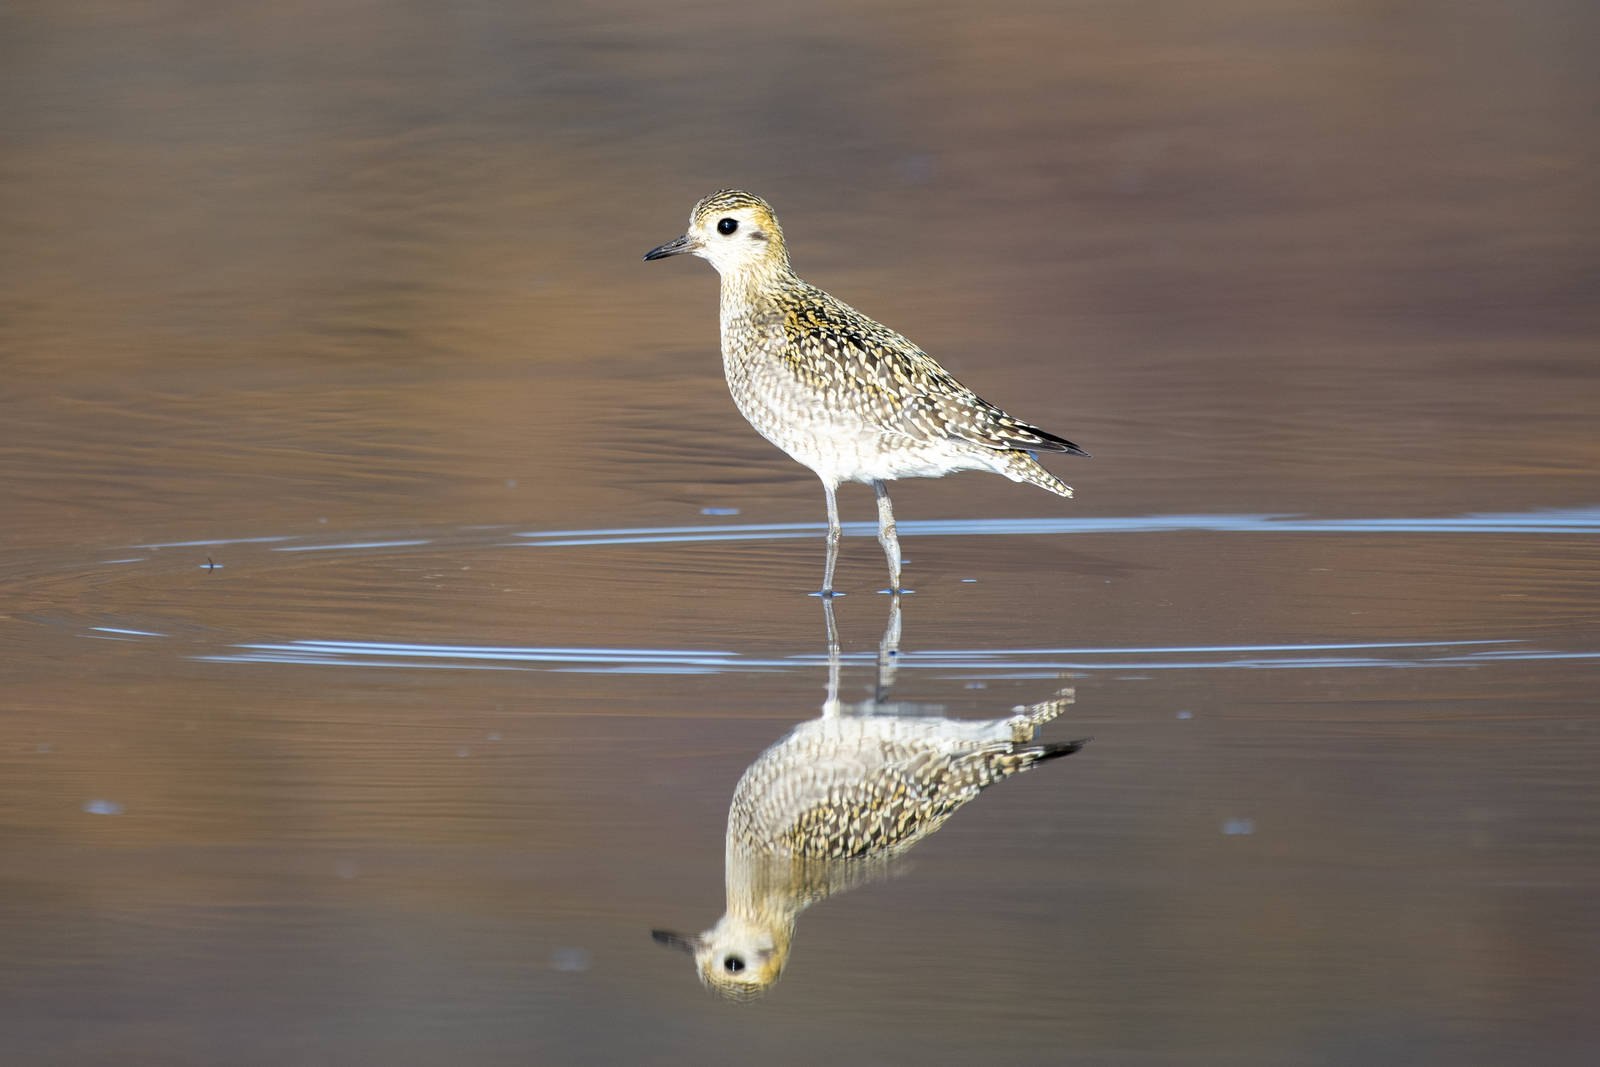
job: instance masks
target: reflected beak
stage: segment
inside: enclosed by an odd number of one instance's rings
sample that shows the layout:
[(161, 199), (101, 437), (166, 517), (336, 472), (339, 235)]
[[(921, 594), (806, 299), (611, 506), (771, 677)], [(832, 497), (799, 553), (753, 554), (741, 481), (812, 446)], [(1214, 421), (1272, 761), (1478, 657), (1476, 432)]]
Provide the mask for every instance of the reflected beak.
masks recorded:
[(647, 261), (661, 259), (694, 251), (689, 237), (686, 234), (653, 249), (646, 253), (643, 258)]
[[(675, 932), (661, 929), (652, 929), (651, 935), (654, 941), (664, 946), (681, 950), (693, 956), (696, 950), (696, 943), (694, 939)], [(675, 253), (667, 252), (662, 255), (670, 255)]]

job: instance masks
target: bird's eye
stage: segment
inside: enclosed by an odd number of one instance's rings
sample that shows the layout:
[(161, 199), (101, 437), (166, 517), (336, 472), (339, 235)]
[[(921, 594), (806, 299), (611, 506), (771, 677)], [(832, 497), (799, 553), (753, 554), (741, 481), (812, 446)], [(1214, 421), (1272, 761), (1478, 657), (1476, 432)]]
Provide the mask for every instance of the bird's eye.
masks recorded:
[(737, 220), (730, 218), (722, 218), (717, 225), (718, 232), (724, 235), (731, 235), (737, 230), (738, 226)]
[[(745, 965), (744, 960), (737, 956), (732, 955), (725, 957), (723, 965), (727, 972), (735, 974), (740, 972), (745, 969)], [(731, 222), (731, 220), (723, 220), (726, 222)]]

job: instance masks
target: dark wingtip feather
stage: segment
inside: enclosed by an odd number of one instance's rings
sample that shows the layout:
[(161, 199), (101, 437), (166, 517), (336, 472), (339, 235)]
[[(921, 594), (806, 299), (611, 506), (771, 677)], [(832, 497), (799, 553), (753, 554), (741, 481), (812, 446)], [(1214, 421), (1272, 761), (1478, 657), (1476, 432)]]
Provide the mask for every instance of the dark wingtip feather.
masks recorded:
[(1066, 742), (1047, 743), (1040, 747), (1037, 763), (1070, 755), (1077, 752), (1094, 739), (1091, 736)]
[(1041, 446), (1050, 451), (1059, 452), (1063, 454), (1090, 458), (1090, 453), (1070, 441), (1044, 433), (1047, 446)]
[(1036, 427), (1028, 427), (1028, 432), (1037, 438), (1037, 442), (1017, 442), (1016, 447), (1023, 450), (1059, 453), (1089, 458), (1090, 454), (1072, 442)]

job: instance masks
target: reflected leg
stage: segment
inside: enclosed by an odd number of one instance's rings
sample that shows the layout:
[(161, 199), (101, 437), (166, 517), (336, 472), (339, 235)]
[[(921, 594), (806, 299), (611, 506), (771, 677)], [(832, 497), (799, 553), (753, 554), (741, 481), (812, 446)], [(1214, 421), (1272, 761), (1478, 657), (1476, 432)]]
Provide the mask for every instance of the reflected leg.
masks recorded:
[(831, 598), (824, 598), (822, 602), (824, 612), (828, 661), (827, 697), (822, 707), (824, 717), (836, 716), (841, 712), (838, 693), (841, 670), (841, 653), (838, 632)]
[(877, 674), (873, 699), (875, 706), (886, 701), (894, 684), (898, 663), (902, 624), (901, 619), (901, 598), (897, 591), (892, 595), (890, 612), (879, 647), (877, 662)]
[(884, 550), (890, 571), (890, 581), (889, 592), (896, 594), (902, 592), (901, 579), (901, 555), (891, 503), (885, 482), (881, 480), (874, 480), (872, 484), (877, 498), (879, 521), (878, 539)]

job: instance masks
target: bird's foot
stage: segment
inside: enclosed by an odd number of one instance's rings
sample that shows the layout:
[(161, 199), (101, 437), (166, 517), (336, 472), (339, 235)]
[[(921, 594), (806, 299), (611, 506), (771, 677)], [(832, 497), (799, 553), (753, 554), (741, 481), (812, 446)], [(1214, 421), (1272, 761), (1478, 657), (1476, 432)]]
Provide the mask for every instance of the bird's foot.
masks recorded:
[(815, 591), (807, 594), (808, 596), (820, 598), (826, 600), (830, 600), (847, 595), (839, 591), (828, 589), (823, 590)]
[(897, 597), (904, 595), (909, 595), (914, 594), (915, 590), (899, 586), (894, 586), (878, 590), (879, 595), (889, 595)]

